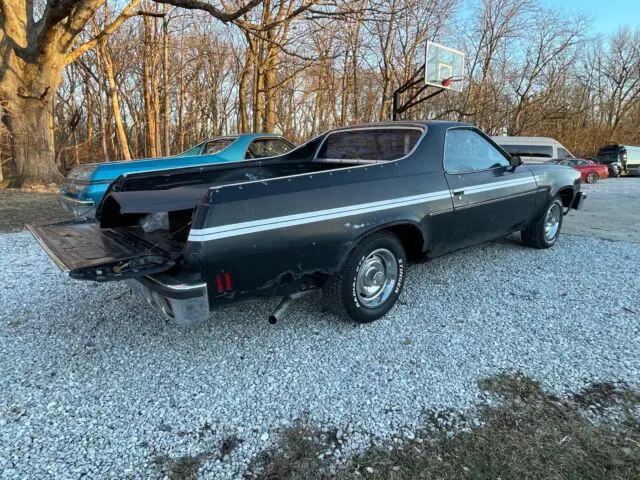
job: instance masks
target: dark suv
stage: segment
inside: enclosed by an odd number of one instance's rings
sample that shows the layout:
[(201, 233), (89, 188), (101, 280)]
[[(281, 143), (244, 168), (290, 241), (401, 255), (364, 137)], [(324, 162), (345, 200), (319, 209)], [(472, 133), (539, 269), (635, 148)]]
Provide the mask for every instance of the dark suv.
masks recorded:
[(616, 145), (607, 145), (600, 148), (594, 160), (597, 163), (602, 164), (607, 166), (610, 176), (618, 177), (626, 172), (627, 158), (626, 146), (614, 144)]

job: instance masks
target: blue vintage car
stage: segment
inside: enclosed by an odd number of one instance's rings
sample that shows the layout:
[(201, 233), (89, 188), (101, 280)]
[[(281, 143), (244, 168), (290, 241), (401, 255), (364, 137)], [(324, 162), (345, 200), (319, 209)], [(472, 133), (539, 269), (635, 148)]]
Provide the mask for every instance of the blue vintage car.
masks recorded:
[(127, 161), (109, 162), (78, 165), (71, 169), (60, 191), (63, 207), (77, 216), (89, 216), (93, 215), (110, 183), (121, 175), (125, 174), (181, 167), (195, 166), (237, 161), (280, 155), (294, 148), (293, 144), (280, 136), (272, 134), (241, 134), (234, 136), (220, 136), (209, 139), (178, 155), (167, 157)]

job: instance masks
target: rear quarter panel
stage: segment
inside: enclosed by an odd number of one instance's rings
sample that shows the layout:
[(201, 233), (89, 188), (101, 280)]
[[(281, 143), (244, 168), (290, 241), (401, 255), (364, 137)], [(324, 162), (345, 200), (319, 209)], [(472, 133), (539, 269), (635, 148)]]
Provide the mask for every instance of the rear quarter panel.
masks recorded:
[(571, 190), (573, 197), (580, 189), (581, 172), (571, 167), (556, 165), (544, 165), (529, 165), (527, 166), (533, 173), (539, 188), (536, 203), (536, 210), (533, 217), (534, 219), (538, 217), (550, 202), (550, 200), (564, 190)]
[(185, 260), (199, 262), (208, 282), (212, 284), (212, 276), (221, 271), (232, 272), (236, 293), (241, 296), (256, 291), (268, 294), (287, 289), (287, 285), (312, 285), (322, 278), (338, 271), (347, 255), (358, 241), (373, 231), (401, 223), (415, 225), (423, 234), (425, 251), (445, 240), (451, 218), (452, 204), (441, 163), (442, 146), (438, 130), (430, 128), (415, 150), (408, 158), (390, 162), (253, 182), (210, 189), (207, 204), (199, 206), (185, 254)]

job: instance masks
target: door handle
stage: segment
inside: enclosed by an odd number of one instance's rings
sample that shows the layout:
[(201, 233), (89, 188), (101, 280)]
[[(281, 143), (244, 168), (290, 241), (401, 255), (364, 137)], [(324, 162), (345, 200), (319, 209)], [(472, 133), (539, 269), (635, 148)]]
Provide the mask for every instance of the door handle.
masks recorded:
[(454, 190), (456, 191), (452, 191), (452, 193), (454, 197), (458, 197), (458, 199), (460, 199), (462, 198), (464, 194), (464, 190)]

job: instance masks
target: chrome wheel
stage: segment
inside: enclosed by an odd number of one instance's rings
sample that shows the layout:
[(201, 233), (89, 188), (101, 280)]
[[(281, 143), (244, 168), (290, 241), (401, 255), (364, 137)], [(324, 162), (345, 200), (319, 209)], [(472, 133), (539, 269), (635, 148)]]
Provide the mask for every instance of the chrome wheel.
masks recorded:
[(556, 237), (559, 228), (562, 211), (560, 205), (557, 203), (553, 203), (548, 210), (545, 217), (545, 237), (547, 241), (552, 241)]
[(384, 248), (380, 248), (375, 250), (368, 255), (361, 264), (358, 270), (356, 278), (356, 294), (359, 301), (365, 308), (376, 308), (385, 302), (390, 296), (397, 282), (398, 274), (398, 263), (396, 258), (392, 252)]

